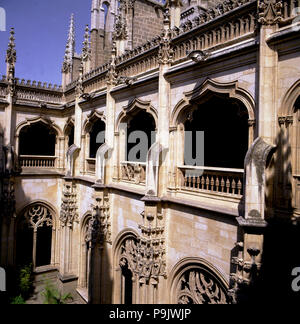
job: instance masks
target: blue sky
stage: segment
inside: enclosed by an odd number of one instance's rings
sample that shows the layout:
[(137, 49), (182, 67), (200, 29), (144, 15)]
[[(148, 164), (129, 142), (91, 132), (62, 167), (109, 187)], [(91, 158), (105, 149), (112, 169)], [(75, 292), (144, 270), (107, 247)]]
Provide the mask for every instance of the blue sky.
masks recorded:
[(0, 7), (4, 8), (6, 12), (6, 32), (0, 31), (0, 75), (6, 74), (5, 56), (9, 38), (9, 31), (11, 27), (15, 28), (16, 47), (17, 53), (16, 77), (56, 84), (61, 84), (61, 68), (63, 60), (71, 14), (74, 13), (75, 17), (76, 35), (76, 51), (80, 53), (82, 45), (85, 25), (90, 23), (91, 0), (0, 0)]

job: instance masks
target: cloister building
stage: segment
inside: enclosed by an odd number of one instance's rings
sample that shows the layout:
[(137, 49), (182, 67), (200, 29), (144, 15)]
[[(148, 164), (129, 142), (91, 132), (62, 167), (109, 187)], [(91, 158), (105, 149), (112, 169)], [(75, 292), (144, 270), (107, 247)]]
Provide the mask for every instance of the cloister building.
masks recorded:
[[(291, 271), (297, 265), (297, 249), (299, 245), (300, 191), (300, 34), (299, 11), (300, 1), (252, 0), (205, 1), (201, 0), (168, 0), (164, 3), (153, 0), (92, 0), (91, 23), (84, 31), (82, 53), (75, 53), (74, 19), (72, 15), (63, 65), (61, 86), (17, 78), (16, 50), (17, 34), (12, 28), (6, 57), (7, 71), (0, 81), (0, 190), (1, 200), (0, 223), (0, 266), (12, 272), (21, 265), (32, 263), (37, 278), (45, 275), (52, 276), (62, 290), (72, 293), (76, 303), (113, 304), (143, 304), (170, 303), (174, 304), (235, 303), (284, 296), (293, 298), (297, 294), (291, 290)], [(147, 134), (145, 142), (135, 134)], [(148, 149), (136, 152), (139, 145)]]

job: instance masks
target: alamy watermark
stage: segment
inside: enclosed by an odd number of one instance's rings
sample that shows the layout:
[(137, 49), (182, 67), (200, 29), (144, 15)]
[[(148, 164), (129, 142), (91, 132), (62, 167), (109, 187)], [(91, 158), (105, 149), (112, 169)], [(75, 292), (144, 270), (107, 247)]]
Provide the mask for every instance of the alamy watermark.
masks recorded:
[[(151, 132), (150, 139), (147, 133), (141, 130), (131, 131), (128, 136), (128, 125), (125, 123), (120, 123), (120, 132), (122, 133), (125, 140), (125, 156), (127, 160), (133, 162), (141, 163), (146, 162), (149, 151), (149, 139), (151, 142), (152, 146), (155, 142), (158, 134), (154, 131)], [(189, 143), (189, 145), (184, 145), (184, 165), (188, 166), (199, 167), (204, 167), (204, 131), (185, 131), (184, 134), (185, 139), (185, 143)], [(96, 144), (105, 144), (105, 130), (98, 133), (96, 140)], [(201, 169), (187, 170), (188, 176), (200, 176), (203, 174), (203, 170)], [(164, 149), (162, 152), (161, 161), (164, 161), (168, 150)], [(159, 161), (152, 161), (154, 166)], [(128, 152), (128, 144), (131, 144), (131, 147)]]
[(4, 8), (0, 7), (0, 31), (5, 32), (6, 30), (6, 12)]
[(6, 274), (5, 269), (4, 269), (0, 267), (0, 292), (6, 292)]
[(300, 290), (300, 267), (297, 267), (292, 270), (292, 274), (290, 274), (294, 277), (295, 277), (292, 282), (291, 286), (293, 291), (295, 292), (299, 292)]

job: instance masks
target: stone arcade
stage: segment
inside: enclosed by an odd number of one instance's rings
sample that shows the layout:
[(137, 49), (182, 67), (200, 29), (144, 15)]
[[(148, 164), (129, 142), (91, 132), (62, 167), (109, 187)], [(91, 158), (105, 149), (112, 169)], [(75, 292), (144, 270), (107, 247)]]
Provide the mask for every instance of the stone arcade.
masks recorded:
[[(292, 297), (290, 272), (297, 266), (297, 248), (299, 243), (300, 193), (300, 25), (296, 16), (300, 1), (248, 0), (203, 1), (199, 0), (168, 0), (164, 4), (155, 0), (92, 0), (91, 25), (84, 30), (82, 53), (75, 53), (74, 18), (72, 14), (62, 71), (62, 86), (16, 78), (15, 70), (17, 58), (15, 47), (17, 36), (12, 28), (6, 57), (7, 71), (0, 81), (0, 235), (1, 239), (0, 266), (11, 272), (19, 265), (32, 263), (37, 276), (50, 275), (64, 292), (70, 291), (77, 303), (151, 304), (158, 303), (231, 303), (268, 298)], [(185, 132), (204, 131), (204, 164), (195, 166), (186, 164), (185, 154), (188, 143)], [(156, 134), (148, 144), (148, 153), (136, 160), (131, 158), (125, 148), (130, 133), (138, 130)]]

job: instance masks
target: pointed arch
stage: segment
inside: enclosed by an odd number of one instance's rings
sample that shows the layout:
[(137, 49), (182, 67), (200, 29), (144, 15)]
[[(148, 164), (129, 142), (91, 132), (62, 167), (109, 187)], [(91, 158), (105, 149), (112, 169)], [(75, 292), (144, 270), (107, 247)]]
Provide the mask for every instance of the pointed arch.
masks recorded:
[[(16, 240), (15, 257), (17, 265), (23, 265), (32, 263), (33, 267), (34, 268), (47, 265), (54, 265), (56, 257), (56, 240), (57, 216), (57, 212), (53, 206), (47, 202), (40, 200), (35, 200), (21, 208), (17, 215), (17, 220), (15, 223), (15, 234)], [(27, 244), (23, 244), (25, 240)]]
[(173, 110), (171, 116), (171, 127), (175, 127), (178, 123), (181, 113), (189, 107), (191, 107), (199, 100), (206, 95), (213, 94), (221, 94), (226, 95), (230, 98), (235, 98), (242, 102), (245, 106), (248, 112), (249, 120), (255, 120), (255, 102), (251, 94), (247, 91), (239, 86), (238, 81), (223, 83), (207, 78), (202, 84), (191, 91), (184, 93), (184, 98), (179, 101)]
[(278, 114), (279, 117), (283, 117), (292, 116), (295, 111), (295, 104), (297, 100), (300, 95), (300, 79), (294, 83), (289, 89), (284, 96), (282, 100)]
[(72, 117), (68, 117), (68, 118), (63, 129), (63, 134), (67, 135), (67, 134), (69, 131), (70, 127), (74, 127), (75, 125), (75, 119)]
[(116, 123), (116, 129), (119, 130), (119, 127), (122, 122), (127, 122), (129, 118), (131, 118), (141, 110), (143, 110), (150, 114), (154, 118), (156, 126), (157, 128), (158, 122), (158, 113), (157, 111), (151, 103), (151, 101), (144, 101), (140, 99), (136, 98), (133, 99), (133, 100), (128, 103), (128, 105), (123, 107), (122, 110), (117, 118)]
[(170, 303), (175, 304), (181, 303), (182, 304), (196, 303), (200, 304), (209, 303), (230, 303), (230, 299), (228, 294), (229, 284), (221, 272), (213, 265), (205, 259), (197, 257), (188, 257), (179, 261), (170, 272), (168, 285), (170, 293)]
[(85, 135), (90, 132), (93, 125), (97, 120), (102, 120), (106, 125), (106, 119), (103, 112), (99, 112), (95, 110), (92, 110), (88, 116), (87, 116), (83, 126), (83, 135)]
[(134, 275), (130, 266), (131, 262), (130, 255), (126, 256), (126, 250), (125, 246), (129, 246), (134, 247), (135, 242), (137, 242), (139, 236), (137, 232), (132, 229), (126, 228), (118, 234), (115, 240), (113, 247), (113, 256), (114, 276), (113, 274), (115, 284), (114, 287), (114, 303), (123, 304), (127, 303), (129, 304), (134, 302), (133, 292), (134, 288), (134, 284), (133, 279)]
[(58, 216), (59, 214), (57, 209), (54, 205), (47, 201), (42, 199), (36, 199), (38, 200), (33, 200), (23, 205), (19, 208), (16, 210), (17, 220), (18, 222), (18, 218), (21, 217), (25, 210), (29, 208), (34, 205), (36, 205), (38, 204), (47, 208), (48, 208), (51, 213), (51, 214), (53, 217), (53, 226), (55, 230), (58, 226)]
[(26, 118), (26, 120), (18, 124), (18, 125), (16, 128), (16, 137), (19, 137), (21, 131), (24, 127), (33, 125), (40, 122), (49, 127), (54, 129), (56, 131), (56, 135), (60, 137), (63, 136), (63, 132), (59, 126), (53, 121), (50, 118), (46, 117), (38, 116), (40, 117), (30, 118)]
[(85, 290), (85, 295), (88, 296), (89, 280), (90, 273), (91, 253), (91, 246), (89, 238), (90, 224), (91, 219), (92, 221), (92, 213), (91, 211), (87, 211), (83, 216), (81, 219), (80, 224), (80, 253), (79, 268), (80, 266), (79, 273), (79, 280), (78, 284), (80, 288)]

